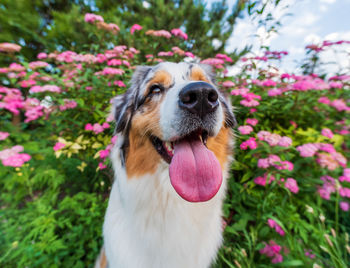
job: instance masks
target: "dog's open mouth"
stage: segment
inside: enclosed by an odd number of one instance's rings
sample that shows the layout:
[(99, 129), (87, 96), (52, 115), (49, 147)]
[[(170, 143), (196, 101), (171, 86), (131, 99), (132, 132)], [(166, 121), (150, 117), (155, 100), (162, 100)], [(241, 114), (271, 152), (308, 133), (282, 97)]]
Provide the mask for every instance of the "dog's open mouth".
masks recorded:
[(165, 161), (170, 164), (169, 168), (169, 172), (171, 183), (178, 194), (187, 201), (194, 202), (202, 202), (207, 201), (214, 197), (221, 185), (222, 179), (221, 167), (219, 162), (212, 151), (209, 150), (206, 145), (208, 136), (208, 132), (204, 130), (199, 129), (173, 142), (165, 142), (156, 137), (152, 137), (151, 140), (155, 148)]
[(177, 143), (181, 143), (182, 140), (199, 140), (204, 144), (202, 145), (207, 146), (208, 133), (209, 132), (203, 129), (198, 129), (183, 137), (175, 141), (163, 141), (157, 137), (153, 136), (151, 136), (151, 141), (153, 145), (157, 151), (168, 164), (170, 164), (172, 159), (174, 155), (174, 150), (175, 146)]

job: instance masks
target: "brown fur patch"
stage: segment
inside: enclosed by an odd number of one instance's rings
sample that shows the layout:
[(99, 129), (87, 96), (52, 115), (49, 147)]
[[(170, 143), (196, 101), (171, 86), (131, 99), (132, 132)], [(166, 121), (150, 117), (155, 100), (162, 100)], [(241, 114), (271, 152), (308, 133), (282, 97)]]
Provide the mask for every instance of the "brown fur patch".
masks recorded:
[(146, 104), (142, 113), (140, 112), (136, 113), (132, 120), (129, 136), (129, 146), (126, 159), (126, 170), (129, 178), (146, 174), (151, 174), (155, 172), (158, 164), (162, 158), (155, 149), (149, 138), (150, 134), (162, 139), (162, 133), (159, 124), (160, 117), (159, 112), (159, 102), (153, 102), (151, 101)]
[(107, 260), (105, 253), (105, 252), (104, 248), (102, 248), (99, 255), (94, 267), (95, 268), (107, 268), (108, 265)]
[[(152, 79), (148, 82), (147, 87), (149, 87), (154, 84), (160, 84), (164, 86), (165, 88), (170, 87), (170, 86), (172, 83), (172, 77), (167, 71), (163, 70), (158, 70), (160, 71), (157, 71)], [(148, 92), (145, 93), (148, 94)]]
[(230, 142), (231, 136), (230, 130), (227, 127), (223, 126), (216, 137), (209, 137), (207, 141), (207, 148), (213, 152), (220, 163), (222, 170), (228, 160), (228, 158), (231, 154)]
[(201, 69), (197, 67), (194, 67), (191, 72), (189, 79), (193, 81), (204, 81), (208, 83), (210, 83), (210, 82)]

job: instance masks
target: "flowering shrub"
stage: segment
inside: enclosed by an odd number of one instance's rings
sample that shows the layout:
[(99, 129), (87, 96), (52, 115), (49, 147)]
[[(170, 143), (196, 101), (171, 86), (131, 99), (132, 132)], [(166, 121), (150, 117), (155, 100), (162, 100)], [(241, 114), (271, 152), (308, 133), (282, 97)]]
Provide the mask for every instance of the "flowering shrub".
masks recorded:
[[(350, 75), (339, 75), (328, 78), (314, 74), (304, 75), (281, 73), (273, 65), (273, 61), (282, 59), (286, 52), (265, 51), (259, 56), (241, 58), (242, 71), (234, 76), (229, 76), (230, 66), (237, 63), (223, 53), (204, 60), (186, 50), (187, 35), (181, 29), (163, 30), (145, 29), (136, 23), (126, 32), (122, 32), (117, 25), (104, 22), (104, 18), (95, 14), (85, 14), (85, 22), (101, 30), (101, 36), (106, 31), (115, 35), (118, 43), (118, 34), (129, 35), (140, 44), (137, 48), (115, 45), (107, 50), (93, 48), (96, 53), (58, 52), (41, 52), (37, 57), (39, 61), (27, 62), (16, 56), (21, 46), (6, 43), (0, 44), (1, 53), (7, 54), (15, 62), (1, 68), (0, 107), (0, 156), (1, 214), (0, 263), (4, 266), (46, 266), (81, 267), (92, 266), (102, 243), (101, 230), (108, 195), (113, 178), (108, 156), (114, 142), (112, 119), (109, 114), (111, 98), (125, 91), (135, 66), (141, 64), (155, 64), (162, 61), (201, 61), (212, 66), (217, 73), (219, 86), (230, 94), (237, 118), (235, 161), (232, 165), (232, 177), (228, 183), (228, 193), (224, 208), (225, 241), (215, 267), (269, 267), (273, 265), (308, 267), (345, 267), (350, 265), (349, 233), (350, 229), (349, 213), (350, 189), (349, 147)], [(166, 51), (157, 41), (163, 39), (176, 40), (177, 45)], [(150, 44), (155, 48), (152, 54), (142, 49)], [(348, 45), (344, 42), (336, 45)]]

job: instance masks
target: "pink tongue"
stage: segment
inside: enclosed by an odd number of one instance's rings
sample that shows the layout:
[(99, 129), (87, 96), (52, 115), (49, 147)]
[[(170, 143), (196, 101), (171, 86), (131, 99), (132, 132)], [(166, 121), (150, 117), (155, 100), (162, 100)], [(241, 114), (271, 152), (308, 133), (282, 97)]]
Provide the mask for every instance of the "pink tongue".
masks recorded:
[(202, 202), (207, 201), (214, 197), (221, 185), (222, 179), (221, 167), (213, 152), (207, 149), (199, 139), (197, 140), (183, 140), (175, 145), (174, 151), (174, 155), (170, 164), (169, 172), (171, 183), (178, 194), (184, 199), (191, 202)]

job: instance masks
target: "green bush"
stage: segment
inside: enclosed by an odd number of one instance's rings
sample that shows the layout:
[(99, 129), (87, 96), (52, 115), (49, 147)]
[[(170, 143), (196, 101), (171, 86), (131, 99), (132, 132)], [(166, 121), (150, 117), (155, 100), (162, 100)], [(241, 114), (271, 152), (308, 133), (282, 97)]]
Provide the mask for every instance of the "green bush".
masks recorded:
[[(113, 97), (125, 92), (135, 65), (152, 64), (165, 60), (174, 61), (200, 61), (198, 57), (187, 51), (186, 37), (180, 30), (156, 32), (134, 26), (135, 34), (123, 31), (119, 34), (135, 39), (136, 48), (112, 45), (108, 51), (92, 43), (94, 54), (78, 53), (72, 51), (40, 53), (38, 62), (27, 62), (15, 54), (21, 47), (0, 43), (0, 51), (15, 63), (0, 69), (1, 80), (0, 95), (0, 183), (1, 187), (0, 238), (0, 263), (2, 267), (91, 267), (102, 244), (101, 230), (109, 192), (113, 179), (108, 157), (113, 141), (113, 124), (109, 115), (110, 101)], [(265, 51), (263, 57), (241, 58), (239, 63), (243, 66), (240, 73), (229, 77), (225, 71), (238, 62), (220, 53), (202, 61), (212, 65), (217, 73), (219, 86), (230, 94), (239, 125), (227, 197), (224, 207), (225, 242), (219, 253), (215, 267), (343, 267), (350, 266), (349, 229), (350, 170), (348, 164), (350, 140), (349, 95), (350, 76), (340, 75), (325, 80), (325, 76), (281, 74), (272, 64), (286, 53)], [(112, 25), (99, 23), (100, 18), (90, 14), (84, 17), (96, 35), (112, 34), (118, 43), (118, 30)], [(346, 43), (322, 43), (325, 48)], [(312, 48), (310, 53), (323, 53)]]

